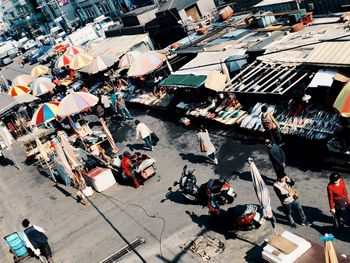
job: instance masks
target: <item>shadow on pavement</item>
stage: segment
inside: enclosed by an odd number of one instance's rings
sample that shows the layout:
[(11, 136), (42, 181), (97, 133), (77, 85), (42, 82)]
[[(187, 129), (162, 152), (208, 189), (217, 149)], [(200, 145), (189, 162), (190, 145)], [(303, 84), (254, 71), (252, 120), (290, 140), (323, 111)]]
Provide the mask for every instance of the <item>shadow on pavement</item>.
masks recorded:
[(7, 158), (3, 156), (1, 156), (0, 159), (0, 165), (3, 166), (12, 166), (16, 164), (12, 161), (13, 160)]
[(148, 150), (145, 145), (144, 143), (139, 143), (141, 144), (127, 144), (126, 147), (127, 147), (131, 150), (129, 151), (142, 150)]
[[(239, 171), (234, 171), (232, 174), (232, 175), (231, 179), (235, 180), (238, 176), (240, 180), (250, 181), (251, 183), (252, 179), (252, 176), (250, 171), (241, 172)], [(271, 186), (275, 183), (275, 179), (273, 178), (271, 178), (261, 174), (261, 176), (264, 181), (266, 185)]]
[(200, 155), (196, 155), (192, 153), (181, 153), (179, 154), (183, 160), (188, 161), (194, 164), (199, 164), (208, 163), (208, 158), (206, 156)]

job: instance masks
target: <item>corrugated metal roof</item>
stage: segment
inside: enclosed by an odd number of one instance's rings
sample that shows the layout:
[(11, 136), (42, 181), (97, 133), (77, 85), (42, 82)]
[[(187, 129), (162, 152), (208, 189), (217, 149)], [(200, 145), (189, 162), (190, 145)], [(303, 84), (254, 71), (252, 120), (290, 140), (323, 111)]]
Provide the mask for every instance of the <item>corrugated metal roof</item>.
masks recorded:
[(0, 115), (2, 115), (13, 108), (13, 107), (17, 105), (17, 103), (14, 98), (5, 93), (0, 93)]
[(266, 6), (270, 5), (281, 4), (285, 3), (294, 2), (294, 0), (263, 0), (263, 1), (255, 5), (255, 7)]
[(350, 66), (350, 41), (342, 41), (338, 42), (330, 42), (322, 43), (315, 47), (315, 48), (308, 56), (305, 61), (306, 64), (320, 65), (339, 66)]

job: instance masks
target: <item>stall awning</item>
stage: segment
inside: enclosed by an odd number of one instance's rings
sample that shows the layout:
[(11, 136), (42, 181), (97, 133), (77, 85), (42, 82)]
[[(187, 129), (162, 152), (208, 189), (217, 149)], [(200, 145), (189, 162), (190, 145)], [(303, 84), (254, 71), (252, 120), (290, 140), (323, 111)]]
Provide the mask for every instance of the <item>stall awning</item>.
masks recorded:
[(338, 42), (328, 42), (319, 44), (310, 54), (306, 59), (305, 64), (319, 65), (336, 66), (350, 66), (350, 41), (342, 41)]
[(17, 103), (14, 98), (5, 93), (0, 93), (0, 116), (4, 114), (10, 110), (17, 105)]
[(197, 88), (201, 86), (205, 82), (206, 78), (207, 77), (203, 75), (185, 74), (176, 74), (171, 75), (160, 83), (159, 85), (162, 86), (181, 87), (193, 88)]
[[(191, 74), (189, 73), (200, 75), (207, 75), (211, 71), (216, 71), (221, 72), (222, 70), (221, 62), (223, 63), (228, 57), (235, 56), (237, 60), (239, 57), (243, 58), (245, 54), (245, 50), (232, 48), (224, 51), (216, 52), (202, 52), (197, 55), (193, 60), (186, 64), (173, 74)], [(243, 66), (245, 63), (239, 65)], [(244, 61), (246, 60), (241, 60)]]
[(18, 96), (14, 97), (15, 101), (19, 104), (30, 103), (39, 99), (39, 98), (30, 94), (25, 94)]
[(139, 51), (147, 51), (153, 49), (153, 46), (149, 37), (147, 34), (139, 34), (137, 35), (127, 35), (115, 37), (107, 38), (102, 40), (98, 40), (91, 43), (89, 49), (88, 47), (88, 52), (94, 56), (103, 55), (110, 55), (121, 56), (126, 52), (132, 49), (139, 49)]
[(331, 87), (333, 83), (334, 77), (337, 73), (337, 71), (335, 70), (328, 70), (320, 69), (315, 75), (312, 80), (308, 87), (315, 88), (316, 88), (320, 86), (327, 87)]

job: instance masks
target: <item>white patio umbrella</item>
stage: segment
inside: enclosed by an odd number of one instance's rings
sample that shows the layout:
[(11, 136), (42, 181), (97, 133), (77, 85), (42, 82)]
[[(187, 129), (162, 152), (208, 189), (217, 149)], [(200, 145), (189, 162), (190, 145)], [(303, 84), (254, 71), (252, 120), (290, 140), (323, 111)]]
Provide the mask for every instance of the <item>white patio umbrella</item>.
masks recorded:
[(120, 58), (118, 67), (121, 69), (126, 69), (130, 68), (132, 64), (135, 60), (137, 57), (141, 55), (141, 52), (137, 51), (130, 51), (126, 53)]
[(145, 75), (157, 69), (163, 64), (166, 59), (165, 55), (156, 51), (147, 51), (149, 52), (145, 52), (138, 56), (136, 58), (129, 69), (127, 73), (129, 77), (136, 77)]
[(27, 74), (17, 75), (13, 80), (12, 83), (13, 86), (23, 85), (27, 86), (31, 84), (35, 79), (36, 78), (32, 76)]
[(52, 82), (50, 78), (40, 77), (36, 79), (31, 85), (32, 94), (35, 96), (40, 96), (47, 93), (51, 91), (55, 88), (55, 84), (53, 83)]
[(89, 93), (83, 92), (73, 92), (64, 98), (63, 98), (60, 104), (58, 112), (58, 116), (63, 117), (67, 117), (71, 115), (74, 115), (81, 112), (86, 110), (97, 104), (98, 100), (98, 97)]
[(90, 74), (95, 74), (99, 72), (103, 71), (114, 65), (119, 59), (117, 56), (111, 55), (101, 55), (96, 57), (95, 57), (91, 63), (87, 66), (79, 70), (81, 72), (87, 73)]
[(249, 162), (252, 178), (253, 186), (257, 197), (259, 202), (263, 207), (264, 217), (270, 219), (275, 233), (277, 236), (277, 232), (275, 226), (275, 219), (272, 212), (271, 204), (270, 199), (270, 195), (267, 187), (263, 179), (252, 158), (248, 158), (248, 164)]

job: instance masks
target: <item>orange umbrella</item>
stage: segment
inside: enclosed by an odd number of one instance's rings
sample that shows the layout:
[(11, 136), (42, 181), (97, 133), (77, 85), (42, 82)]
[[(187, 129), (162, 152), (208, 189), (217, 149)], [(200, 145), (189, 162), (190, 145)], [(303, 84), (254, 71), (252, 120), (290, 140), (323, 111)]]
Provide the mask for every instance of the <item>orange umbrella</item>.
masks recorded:
[(26, 94), (30, 92), (30, 90), (28, 86), (22, 85), (16, 85), (18, 86), (11, 87), (8, 92), (8, 94), (14, 97), (15, 96)]

